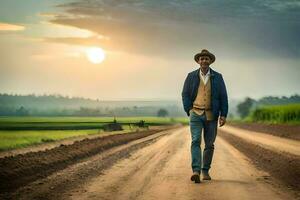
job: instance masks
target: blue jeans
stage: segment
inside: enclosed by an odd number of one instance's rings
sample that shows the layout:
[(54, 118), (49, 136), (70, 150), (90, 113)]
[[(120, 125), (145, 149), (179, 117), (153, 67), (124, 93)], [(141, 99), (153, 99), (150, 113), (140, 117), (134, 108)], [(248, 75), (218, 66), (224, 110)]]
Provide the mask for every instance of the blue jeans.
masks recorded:
[[(192, 138), (191, 145), (191, 154), (192, 162), (191, 164), (193, 172), (202, 172), (199, 170), (203, 170), (209, 171), (211, 164), (214, 151), (214, 143), (216, 138), (217, 132), (217, 120), (208, 121), (206, 118), (205, 114), (201, 115), (196, 114), (195, 112), (191, 111), (190, 114), (190, 122), (191, 140)], [(202, 163), (202, 155), (201, 146), (202, 130), (204, 130), (204, 137), (205, 147), (203, 153), (203, 166)]]

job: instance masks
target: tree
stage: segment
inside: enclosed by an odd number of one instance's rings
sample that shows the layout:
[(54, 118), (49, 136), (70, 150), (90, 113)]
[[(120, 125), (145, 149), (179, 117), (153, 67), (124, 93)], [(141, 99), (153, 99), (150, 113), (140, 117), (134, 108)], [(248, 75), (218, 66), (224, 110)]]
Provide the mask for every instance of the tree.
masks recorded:
[(246, 99), (241, 103), (237, 105), (237, 110), (239, 114), (242, 118), (245, 118), (249, 113), (255, 101), (255, 100), (248, 97), (246, 97)]
[(159, 109), (159, 110), (157, 114), (158, 117), (164, 117), (168, 116), (168, 111), (165, 109)]
[(19, 116), (28, 116), (29, 115), (29, 111), (22, 106), (20, 108), (16, 110), (16, 115)]

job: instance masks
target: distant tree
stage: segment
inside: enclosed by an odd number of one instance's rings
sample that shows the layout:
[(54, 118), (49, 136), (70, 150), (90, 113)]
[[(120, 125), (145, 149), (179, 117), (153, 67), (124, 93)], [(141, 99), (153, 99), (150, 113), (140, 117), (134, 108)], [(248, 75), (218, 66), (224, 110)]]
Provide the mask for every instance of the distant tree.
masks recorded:
[(16, 110), (16, 115), (19, 116), (28, 116), (29, 115), (29, 111), (22, 106)]
[(258, 100), (257, 103), (261, 105), (278, 105), (287, 104), (296, 103), (300, 103), (300, 96), (296, 94), (289, 97), (283, 96), (282, 97), (270, 96), (263, 97)]
[(293, 94), (290, 98), (291, 102), (294, 103), (300, 103), (300, 96), (296, 94), (294, 96)]
[(159, 109), (157, 113), (157, 116), (160, 117), (165, 117), (169, 115), (168, 111), (165, 109)]
[(244, 100), (244, 101), (237, 105), (237, 110), (239, 114), (242, 118), (245, 118), (249, 113), (252, 107), (255, 102), (255, 100), (248, 97)]

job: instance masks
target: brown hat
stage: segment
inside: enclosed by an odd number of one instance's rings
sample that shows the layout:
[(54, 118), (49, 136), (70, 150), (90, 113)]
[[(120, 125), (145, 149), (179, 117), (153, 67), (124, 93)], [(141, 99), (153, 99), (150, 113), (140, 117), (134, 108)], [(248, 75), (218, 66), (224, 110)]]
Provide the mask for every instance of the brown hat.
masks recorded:
[(205, 49), (204, 49), (200, 52), (202, 53), (199, 53), (194, 56), (194, 60), (198, 63), (199, 57), (202, 56), (206, 56), (210, 57), (211, 61), (212, 64), (215, 60), (216, 59), (214, 55), (207, 50)]

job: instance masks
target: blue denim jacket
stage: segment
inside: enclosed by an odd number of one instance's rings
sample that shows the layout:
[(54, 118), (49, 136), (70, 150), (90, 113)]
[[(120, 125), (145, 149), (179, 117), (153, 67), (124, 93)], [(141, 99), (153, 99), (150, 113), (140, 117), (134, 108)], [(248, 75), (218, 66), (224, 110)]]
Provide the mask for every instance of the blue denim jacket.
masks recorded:
[[(228, 100), (226, 88), (223, 78), (221, 74), (215, 71), (210, 68), (211, 94), (211, 107), (214, 119), (217, 120), (219, 116), (222, 116), (227, 117), (228, 109)], [(184, 110), (187, 114), (189, 117), (189, 110), (193, 108), (193, 103), (197, 95), (198, 89), (200, 82), (200, 77), (199, 72), (200, 68), (197, 68), (199, 69), (193, 71), (188, 74), (185, 80), (182, 92), (182, 99)]]

